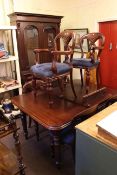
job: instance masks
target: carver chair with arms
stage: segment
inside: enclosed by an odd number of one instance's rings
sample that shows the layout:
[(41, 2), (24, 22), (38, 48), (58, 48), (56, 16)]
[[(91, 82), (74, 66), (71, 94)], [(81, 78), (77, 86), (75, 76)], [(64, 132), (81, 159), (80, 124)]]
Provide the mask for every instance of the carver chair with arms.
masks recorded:
[[(72, 65), (70, 62), (70, 60), (73, 56), (74, 49), (75, 43), (75, 35), (73, 32), (69, 31), (63, 31), (56, 36), (54, 40), (54, 48), (50, 49), (34, 49), (35, 56), (35, 60), (36, 64), (31, 67), (31, 70), (33, 77), (32, 83), (34, 91), (34, 95), (36, 95), (36, 90), (37, 92), (36, 85), (36, 80), (39, 80), (40, 82), (40, 86), (43, 90), (44, 88), (48, 94), (49, 100), (49, 105), (53, 104), (53, 94), (54, 82), (57, 82), (63, 94), (64, 88), (64, 83), (65, 79), (69, 74), (70, 76), (70, 81), (73, 93), (75, 97), (77, 97), (76, 96), (73, 84), (72, 73), (73, 66)], [(50, 53), (52, 58), (52, 62), (46, 63), (40, 63), (39, 56), (40, 58), (40, 53), (43, 53), (41, 52), (46, 52)], [(66, 62), (67, 63), (64, 63), (60, 62), (61, 56), (64, 55)], [(59, 49), (63, 46), (63, 49), (61, 50)], [(59, 46), (58, 41), (60, 41), (60, 45)], [(62, 43), (62, 46), (61, 45)]]
[[(100, 59), (100, 55), (104, 47), (105, 39), (104, 35), (101, 33), (95, 32), (93, 33), (89, 33), (85, 35), (84, 35), (80, 38), (79, 45), (79, 46), (81, 50), (81, 57), (77, 57), (72, 59), (72, 64), (74, 68), (76, 68), (80, 69), (81, 81), (82, 87), (83, 85), (83, 77), (82, 70), (84, 69), (86, 72), (86, 93), (90, 92), (89, 91), (90, 77), (90, 70), (95, 69), (96, 69), (96, 75), (97, 87), (99, 87), (99, 69)], [(84, 49), (83, 45), (87, 40), (89, 47), (88, 55), (89, 55), (88, 57), (90, 58), (86, 58), (85, 55)]]

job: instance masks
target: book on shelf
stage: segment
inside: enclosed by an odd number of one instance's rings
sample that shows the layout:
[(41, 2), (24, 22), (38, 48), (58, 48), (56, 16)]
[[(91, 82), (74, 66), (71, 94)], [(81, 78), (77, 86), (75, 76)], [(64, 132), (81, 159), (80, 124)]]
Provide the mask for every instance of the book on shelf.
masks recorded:
[(98, 136), (104, 137), (103, 138), (108, 140), (116, 144), (117, 144), (117, 110), (114, 111), (103, 119), (96, 124), (96, 125), (98, 128)]

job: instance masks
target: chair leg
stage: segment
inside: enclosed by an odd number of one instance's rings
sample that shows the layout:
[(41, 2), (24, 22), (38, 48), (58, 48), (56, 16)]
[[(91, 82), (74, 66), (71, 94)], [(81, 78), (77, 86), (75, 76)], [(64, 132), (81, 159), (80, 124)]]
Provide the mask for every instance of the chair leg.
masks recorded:
[(74, 162), (75, 164), (75, 139), (74, 141), (71, 145), (73, 157)]
[(99, 89), (100, 85), (99, 70), (99, 65), (96, 69), (96, 77), (97, 89)]
[(50, 136), (51, 149), (51, 155), (53, 159), (55, 156), (55, 152), (54, 141), (52, 136)]
[(90, 78), (90, 70), (88, 69), (86, 69), (86, 94), (88, 94), (89, 90)]
[(48, 82), (47, 84), (47, 88), (46, 89), (49, 96), (49, 106), (51, 107), (53, 103), (53, 96), (52, 92), (53, 94), (53, 89), (52, 82)]
[(32, 82), (32, 86), (34, 94), (34, 97), (36, 97), (36, 92), (37, 94), (36, 89), (36, 78), (33, 76)]
[(64, 81), (66, 80), (59, 78), (58, 81), (59, 87), (61, 91), (61, 93), (60, 97), (63, 97), (64, 89)]
[(82, 88), (84, 83), (83, 82), (83, 78), (82, 69), (80, 69), (81, 82), (81, 83)]
[(28, 127), (31, 128), (32, 120), (30, 116), (29, 118), (29, 123)]
[(35, 125), (35, 129), (37, 141), (39, 141), (39, 126), (38, 122), (34, 121)]
[(77, 98), (77, 97), (74, 86), (73, 81), (73, 71), (71, 71), (70, 74), (70, 81), (72, 90), (75, 98)]

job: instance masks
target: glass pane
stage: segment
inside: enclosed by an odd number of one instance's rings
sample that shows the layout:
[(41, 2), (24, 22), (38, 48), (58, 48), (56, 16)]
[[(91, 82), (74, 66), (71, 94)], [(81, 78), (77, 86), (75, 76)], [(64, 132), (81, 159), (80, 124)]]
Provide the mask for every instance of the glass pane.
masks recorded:
[(34, 63), (35, 58), (34, 60), (35, 54), (34, 56), (33, 50), (36, 48), (38, 48), (38, 31), (36, 27), (31, 25), (29, 27), (28, 25), (25, 29), (24, 34), (25, 43), (25, 47), (27, 51), (28, 60), (29, 64), (29, 66), (34, 65), (35, 61)]
[(54, 44), (54, 34), (52, 33), (48, 33), (48, 46), (49, 48), (53, 48)]
[(47, 39), (47, 47), (52, 48), (54, 47), (54, 40), (56, 31), (55, 27), (48, 24), (47, 26), (47, 23), (45, 27), (44, 25), (44, 32), (46, 33)]

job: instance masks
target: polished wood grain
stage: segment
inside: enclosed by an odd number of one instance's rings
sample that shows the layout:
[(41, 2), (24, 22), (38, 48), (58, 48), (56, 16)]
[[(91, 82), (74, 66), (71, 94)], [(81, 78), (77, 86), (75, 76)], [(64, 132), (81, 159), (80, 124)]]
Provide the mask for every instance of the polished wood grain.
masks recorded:
[(13, 104), (14, 104), (19, 107), (20, 110), (24, 112), (30, 116), (39, 123), (45, 127), (50, 130), (59, 130), (66, 127), (75, 117), (79, 117), (83, 115), (85, 115), (96, 109), (99, 104), (100, 103), (108, 99), (112, 98), (113, 94), (109, 93), (109, 90), (108, 92), (94, 96), (89, 99), (91, 107), (86, 107), (82, 105), (80, 105), (76, 102), (71, 101), (58, 98), (56, 98), (56, 103), (52, 106), (54, 107), (50, 108), (47, 102), (48, 98), (46, 94), (43, 93), (38, 96), (35, 98), (32, 92), (30, 93), (25, 94), (13, 97), (12, 100)]

